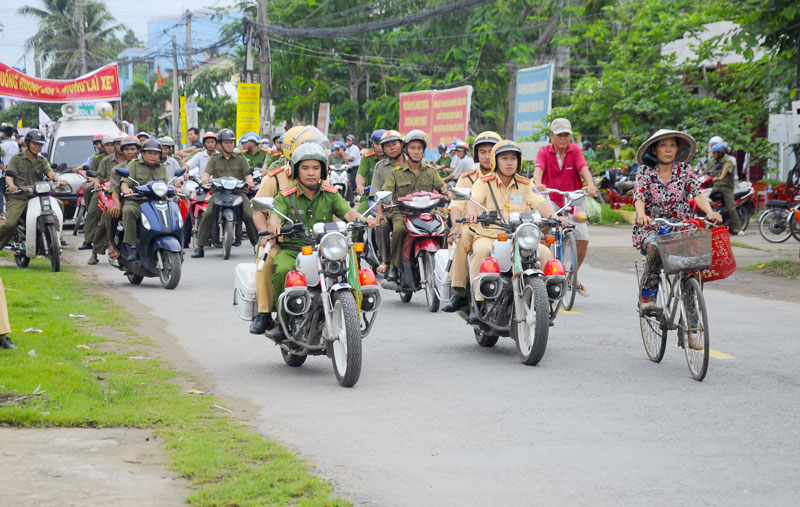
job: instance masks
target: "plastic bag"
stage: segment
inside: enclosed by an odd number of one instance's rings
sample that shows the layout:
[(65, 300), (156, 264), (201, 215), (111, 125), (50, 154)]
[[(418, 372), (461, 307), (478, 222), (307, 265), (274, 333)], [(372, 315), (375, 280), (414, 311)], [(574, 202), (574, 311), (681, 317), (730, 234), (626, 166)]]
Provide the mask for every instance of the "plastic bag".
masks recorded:
[(594, 198), (588, 197), (585, 201), (585, 206), (588, 217), (588, 220), (592, 223), (596, 223), (600, 222), (602, 213), (602, 208), (600, 204)]

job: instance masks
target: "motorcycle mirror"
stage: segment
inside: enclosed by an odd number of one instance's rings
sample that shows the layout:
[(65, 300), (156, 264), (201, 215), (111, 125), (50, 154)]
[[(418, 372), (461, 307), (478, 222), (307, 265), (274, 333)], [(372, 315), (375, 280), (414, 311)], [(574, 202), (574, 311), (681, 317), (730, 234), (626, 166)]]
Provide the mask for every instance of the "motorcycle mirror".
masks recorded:
[(392, 196), (392, 192), (390, 191), (378, 191), (377, 193), (376, 191), (377, 202), (382, 205), (388, 204), (391, 202)]
[(471, 188), (466, 188), (454, 187), (450, 189), (450, 190), (453, 195), (455, 200), (469, 200), (471, 196)]
[(119, 167), (115, 169), (115, 172), (120, 176), (124, 178), (128, 178), (130, 174), (128, 170), (124, 168), (120, 167)]
[(182, 176), (185, 172), (186, 171), (185, 168), (180, 168), (174, 172), (176, 177)]
[(254, 211), (266, 212), (274, 210), (274, 197), (255, 197), (252, 201)]

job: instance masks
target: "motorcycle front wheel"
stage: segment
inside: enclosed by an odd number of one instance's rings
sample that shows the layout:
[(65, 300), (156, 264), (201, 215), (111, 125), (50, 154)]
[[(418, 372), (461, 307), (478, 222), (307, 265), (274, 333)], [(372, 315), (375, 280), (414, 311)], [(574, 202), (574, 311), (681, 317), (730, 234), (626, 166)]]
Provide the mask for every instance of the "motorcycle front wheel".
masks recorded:
[(165, 289), (172, 289), (176, 288), (180, 281), (182, 269), (181, 254), (178, 252), (174, 252), (162, 250), (158, 252), (162, 261), (162, 268), (159, 273), (159, 277), (162, 285)]
[(81, 203), (76, 209), (74, 216), (74, 224), (72, 232), (73, 236), (77, 235), (80, 228), (84, 225), (85, 219), (85, 206)]
[(223, 259), (229, 259), (232, 245), (234, 238), (234, 225), (232, 221), (227, 221), (224, 223), (223, 238)]
[(740, 231), (745, 231), (749, 225), (750, 220), (751, 216), (750, 210), (748, 206), (741, 206), (737, 211), (739, 216), (740, 222), (741, 228), (740, 226)]
[(525, 280), (522, 290), (521, 303), (524, 311), (522, 322), (512, 321), (512, 329), (520, 360), (525, 364), (531, 366), (537, 365), (541, 361), (546, 349), (549, 330), (549, 311), (547, 294), (544, 281), (539, 277), (532, 277)]
[(421, 261), (421, 268), (424, 269), (425, 280), (426, 280), (424, 288), (427, 302), (427, 307), (430, 312), (434, 313), (438, 312), (440, 303), (435, 287), (434, 256), (433, 252), (425, 252)]
[(52, 224), (47, 227), (46, 238), (48, 249), (48, 258), (50, 262), (52, 271), (56, 272), (60, 271), (60, 241), (57, 228)]
[(199, 226), (204, 214), (204, 211), (200, 211), (197, 216), (193, 223), (191, 234), (191, 248), (197, 248), (198, 246)]
[(789, 221), (789, 211), (783, 208), (772, 208), (764, 212), (759, 219), (759, 231), (763, 238), (771, 243), (781, 243), (787, 240), (791, 235), (791, 227)]
[(335, 374), (340, 385), (344, 387), (353, 387), (358, 381), (360, 376), (362, 357), (362, 345), (357, 306), (353, 294), (346, 291), (339, 291), (333, 295), (332, 326), (335, 340), (330, 344), (332, 348), (332, 361)]

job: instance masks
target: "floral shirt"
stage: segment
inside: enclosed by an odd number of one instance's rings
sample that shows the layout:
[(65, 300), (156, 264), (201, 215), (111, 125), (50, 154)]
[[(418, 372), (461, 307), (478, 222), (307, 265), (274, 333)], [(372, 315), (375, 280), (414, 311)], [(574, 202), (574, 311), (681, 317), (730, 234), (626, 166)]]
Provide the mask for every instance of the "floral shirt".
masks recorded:
[[(692, 217), (693, 210), (689, 203), (690, 200), (700, 193), (700, 185), (688, 163), (673, 163), (671, 175), (665, 185), (660, 179), (657, 165), (655, 168), (645, 165), (639, 167), (633, 195), (634, 199), (644, 202), (646, 214), (652, 218), (665, 218), (671, 221), (683, 221)], [(633, 230), (633, 246), (639, 248), (646, 237), (653, 233), (652, 228), (642, 228), (634, 223)]]

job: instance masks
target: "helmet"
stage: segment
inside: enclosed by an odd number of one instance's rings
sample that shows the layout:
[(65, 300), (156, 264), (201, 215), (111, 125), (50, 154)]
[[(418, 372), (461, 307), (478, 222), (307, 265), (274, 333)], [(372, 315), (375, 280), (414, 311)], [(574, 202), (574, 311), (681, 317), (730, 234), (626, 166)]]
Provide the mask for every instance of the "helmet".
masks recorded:
[(509, 140), (503, 140), (494, 145), (491, 155), (491, 170), (496, 172), (497, 166), (497, 156), (503, 153), (518, 153), (518, 160), (516, 172), (518, 173), (521, 171), (522, 161), (522, 151), (520, 147), (516, 142)]
[(285, 133), (280, 135), (279, 140), (282, 144), (283, 143), (285, 135)]
[(312, 142), (306, 142), (294, 149), (291, 156), (291, 162), (293, 171), (291, 176), (296, 180), (299, 176), (299, 163), (304, 160), (315, 160), (320, 162), (322, 166), (321, 181), (327, 180), (327, 170), (328, 160), (326, 154), (326, 148), (319, 144)]
[(456, 148), (459, 149), (464, 149), (467, 153), (469, 150), (469, 145), (467, 142), (463, 141), (458, 141), (456, 144)]
[(202, 137), (202, 141), (203, 143), (208, 139), (212, 139), (217, 140), (217, 134), (213, 133), (215, 132), (205, 132)]
[(437, 146), (437, 150), (447, 150), (447, 146), (443, 143), (441, 143)]
[(144, 137), (147, 139), (151, 139), (152, 137), (150, 134), (145, 131), (142, 131), (136, 135), (137, 139), (139, 137)]
[(311, 125), (294, 127), (287, 132), (284, 138), (283, 145), (283, 152), (287, 159), (291, 159), (292, 153), (297, 147), (305, 143), (310, 142), (316, 143), (326, 150), (330, 147), (330, 142), (325, 135), (318, 129)]
[(494, 145), (502, 140), (502, 137), (498, 133), (491, 131), (484, 131), (479, 134), (475, 139), (473, 145), (473, 160), (478, 163), (478, 154), (477, 149), (479, 145), (486, 144)]
[(341, 141), (335, 141), (332, 146), (332, 149), (340, 148), (344, 148), (343, 149), (346, 147), (344, 143)]
[(719, 152), (717, 151), (727, 152), (728, 148), (725, 144), (721, 143), (717, 143), (712, 146), (712, 152)]
[(98, 134), (93, 137), (93, 142), (102, 142), (102, 140), (104, 137), (104, 135), (102, 134)]
[(276, 139), (280, 138), (281, 142), (283, 140), (283, 136), (285, 133), (285, 129), (282, 127), (276, 127), (273, 132), (271, 138), (271, 139), (274, 143), (275, 139)]
[(27, 144), (33, 142), (40, 144), (44, 144), (46, 140), (44, 134), (40, 130), (36, 129), (32, 129), (25, 135), (24, 142)]
[(404, 145), (408, 145), (412, 141), (421, 141), (423, 144), (423, 149), (427, 149), (428, 143), (428, 138), (424, 131), (417, 129), (413, 129), (404, 137), (403, 141)]
[(723, 139), (719, 136), (714, 136), (709, 139), (709, 145), (712, 146), (723, 143)]
[(248, 132), (241, 138), (241, 142), (252, 141), (257, 143), (260, 142), (260, 137), (254, 132)]
[(174, 146), (175, 142), (173, 138), (169, 136), (162, 136), (159, 140), (161, 145), (164, 146)]
[(592, 145), (591, 141), (587, 140), (585, 140), (581, 142), (584, 147), (591, 147)]
[(113, 137), (112, 142), (115, 143), (120, 142), (125, 139), (126, 136), (123, 134), (118, 134), (118, 135)]
[(125, 146), (134, 145), (138, 147), (139, 148), (141, 148), (141, 145), (137, 137), (129, 136), (127, 136), (122, 139), (121, 143), (121, 147), (124, 148)]
[(380, 144), (382, 145), (389, 142), (397, 140), (403, 142), (403, 136), (398, 131), (394, 130), (387, 130), (381, 137)]
[(104, 145), (113, 143), (115, 139), (113, 136), (109, 135), (104, 135), (102, 138), (102, 144)]
[(456, 144), (455, 143), (451, 143), (447, 148), (447, 151), (448, 153), (456, 149)]
[(232, 129), (226, 128), (222, 128), (217, 135), (218, 140), (221, 141), (229, 140), (236, 141), (236, 136)]
[(346, 136), (346, 140), (353, 141), (354, 143), (356, 139), (354, 135), (350, 134)]
[(373, 131), (370, 137), (371, 138), (371, 142), (375, 143), (379, 143), (381, 142), (381, 138), (386, 131), (385, 129), (375, 129), (377, 130)]
[(161, 153), (162, 151), (161, 143), (156, 139), (147, 139), (144, 143), (142, 147), (142, 151), (156, 151)]

